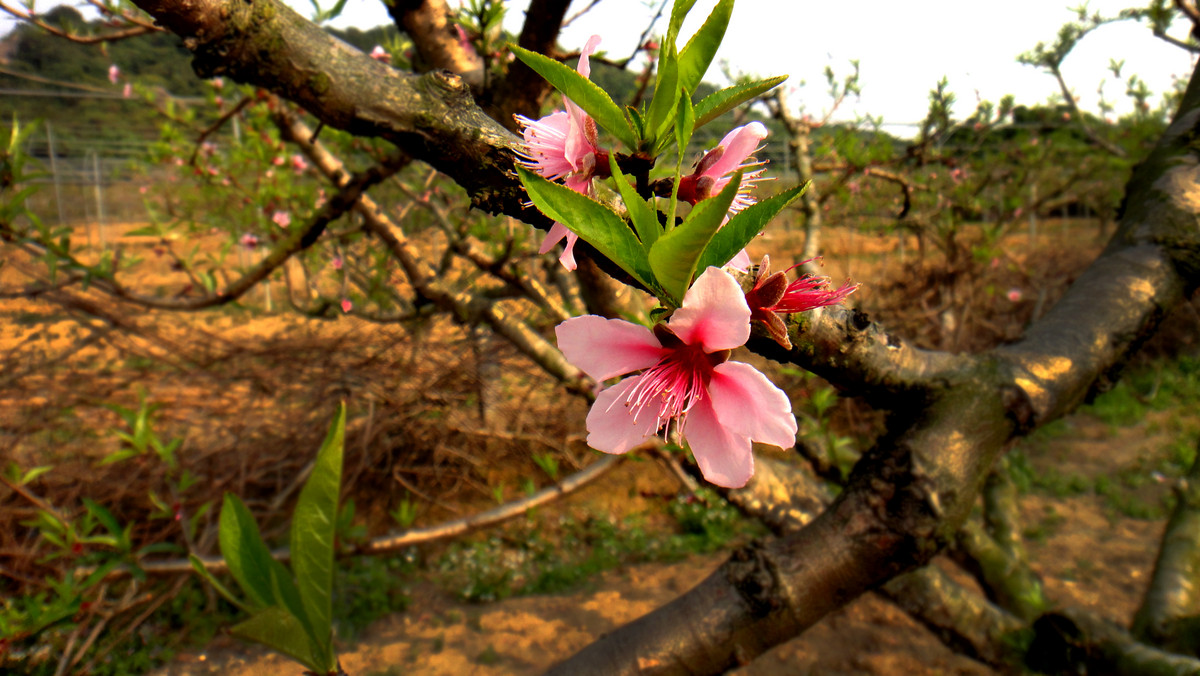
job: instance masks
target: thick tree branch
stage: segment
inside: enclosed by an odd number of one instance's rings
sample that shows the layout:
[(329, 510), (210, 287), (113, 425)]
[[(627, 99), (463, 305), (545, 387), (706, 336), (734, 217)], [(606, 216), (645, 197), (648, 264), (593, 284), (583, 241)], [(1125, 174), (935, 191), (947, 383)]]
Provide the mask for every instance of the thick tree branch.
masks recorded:
[(1170, 650), (1193, 655), (1200, 654), (1200, 591), (1195, 584), (1200, 574), (1200, 458), (1199, 456), (1177, 489), (1178, 504), (1169, 521), (1162, 539), (1152, 579), (1133, 623), (1133, 635)]
[(397, 0), (385, 4), (398, 27), (410, 37), (420, 57), (421, 71), (446, 70), (461, 76), (476, 89), (483, 85), (482, 63), (477, 54), (460, 40), (458, 29), (454, 23), (452, 13), (445, 0)]
[(201, 77), (225, 76), (272, 91), (303, 106), (325, 124), (359, 135), (384, 138), (452, 177), (471, 194), (473, 205), (493, 213), (503, 212), (548, 229), (549, 223), (532, 206), (525, 206), (525, 195), (512, 171), (513, 151), (520, 141), (474, 105), (469, 88), (459, 76), (442, 71), (416, 75), (402, 73), (337, 40), (277, 0), (256, 0), (252, 4), (235, 0), (137, 0), (137, 5), (182, 38), (194, 55), (193, 67)]

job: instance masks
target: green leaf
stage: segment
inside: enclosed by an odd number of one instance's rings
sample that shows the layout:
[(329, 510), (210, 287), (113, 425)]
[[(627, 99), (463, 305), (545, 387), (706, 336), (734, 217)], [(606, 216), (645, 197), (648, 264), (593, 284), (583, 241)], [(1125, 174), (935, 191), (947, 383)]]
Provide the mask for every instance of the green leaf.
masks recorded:
[(672, 45), (664, 45), (661, 52), (653, 97), (646, 115), (645, 125), (652, 137), (646, 139), (648, 147), (655, 148), (671, 122), (672, 114), (678, 106), (679, 92), (678, 84), (679, 76), (678, 55)]
[(736, 214), (710, 241), (699, 261), (700, 268), (705, 269), (709, 266), (723, 266), (765, 228), (766, 224), (780, 212), (801, 196), (808, 187), (807, 183), (750, 206)]
[(664, 234), (650, 249), (649, 262), (659, 282), (678, 307), (692, 281), (697, 265), (709, 242), (721, 227), (721, 223), (740, 186), (742, 172), (737, 172), (718, 195), (699, 202), (680, 225)]
[(37, 466), (27, 471), (20, 479), (19, 484), (24, 485), (29, 483), (35, 480), (42, 475), (52, 470), (54, 466)]
[[(679, 111), (676, 117), (675, 138), (679, 153), (679, 162), (681, 166), (691, 138), (695, 129), (695, 112), (691, 102), (688, 90), (684, 89), (680, 93)], [(675, 180), (678, 181), (678, 175)]]
[(313, 642), (304, 630), (301, 620), (285, 609), (278, 606), (273, 606), (257, 612), (249, 619), (231, 628), (231, 633), (247, 640), (259, 643), (296, 660), (315, 673), (324, 674), (336, 668), (336, 664), (329, 664), (327, 660), (322, 660), (315, 654)]
[(219, 520), (219, 542), (221, 551), (227, 562), (230, 571), (249, 598), (250, 606), (255, 610), (273, 605), (284, 605), (294, 612), (303, 613), (298, 592), (287, 571), (282, 564), (274, 559), (262, 539), (253, 517), (242, 501), (235, 495), (226, 492)]
[(342, 403), (317, 456), (312, 471), (299, 496), (293, 516), (290, 541), (293, 570), (305, 613), (318, 645), (318, 654), (331, 653), (332, 629), (332, 595), (335, 539), (343, 455), (346, 411)]
[(662, 226), (658, 218), (657, 209), (652, 205), (654, 197), (649, 201), (643, 199), (628, 182), (618, 166), (615, 154), (610, 154), (610, 167), (619, 191), (628, 211), (644, 250), (648, 250), (662, 233)]
[(638, 140), (623, 112), (601, 88), (574, 70), (546, 56), (510, 44), (510, 48), (515, 55), (568, 98), (591, 116), (599, 126), (615, 136), (619, 140), (630, 148), (637, 148)]
[(666, 41), (667, 43), (674, 44), (683, 23), (687, 15), (695, 4), (696, 0), (676, 0), (673, 4)]
[(82, 500), (86, 510), (93, 516), (108, 530), (110, 534), (118, 535), (122, 532), (122, 528), (119, 523), (110, 510), (91, 499), (85, 497)]
[(723, 39), (733, 8), (733, 0), (720, 0), (706, 19), (704, 23), (679, 53), (679, 84), (690, 92), (695, 91), (708, 68)]
[(188, 558), (192, 567), (200, 577), (206, 581), (223, 597), (242, 610), (248, 612), (252, 611), (226, 587), (204, 566), (202, 561), (194, 554), (189, 554)]
[(654, 278), (646, 253), (636, 235), (619, 216), (607, 207), (562, 185), (549, 181), (518, 165), (517, 170), (521, 181), (534, 204), (548, 217), (563, 224), (627, 272), (647, 289), (655, 289), (652, 283)]
[(698, 129), (728, 111), (745, 102), (755, 98), (784, 82), (788, 76), (784, 75), (767, 79), (733, 86), (713, 93), (707, 96), (696, 105), (695, 112), (696, 119), (694, 128)]

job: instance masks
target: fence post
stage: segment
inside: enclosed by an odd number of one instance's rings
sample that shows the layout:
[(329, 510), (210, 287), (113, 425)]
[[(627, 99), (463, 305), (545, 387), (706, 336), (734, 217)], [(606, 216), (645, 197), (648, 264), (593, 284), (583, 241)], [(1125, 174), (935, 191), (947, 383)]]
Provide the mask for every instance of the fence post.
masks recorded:
[(57, 211), (58, 213), (59, 225), (65, 224), (65, 218), (63, 210), (61, 191), (60, 178), (57, 166), (55, 147), (51, 124), (48, 120), (45, 123), (51, 172), (53, 179)]
[(94, 194), (96, 203), (97, 217), (98, 240), (101, 251), (106, 250), (105, 224), (105, 216), (103, 198), (102, 178), (100, 170), (100, 164), (97, 151), (92, 151), (91, 154), (93, 169), (94, 187)]

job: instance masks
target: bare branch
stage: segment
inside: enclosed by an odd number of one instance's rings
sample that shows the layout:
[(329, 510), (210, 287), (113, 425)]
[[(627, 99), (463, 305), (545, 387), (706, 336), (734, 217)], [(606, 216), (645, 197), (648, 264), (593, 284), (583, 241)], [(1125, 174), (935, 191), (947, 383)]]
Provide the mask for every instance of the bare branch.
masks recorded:
[(55, 36), (80, 44), (94, 44), (118, 41), (151, 33), (163, 31), (163, 29), (150, 24), (128, 20), (132, 25), (126, 28), (96, 35), (81, 35), (66, 31), (44, 21), (34, 14), (11, 6), (2, 0), (0, 0), (0, 10), (13, 16)]

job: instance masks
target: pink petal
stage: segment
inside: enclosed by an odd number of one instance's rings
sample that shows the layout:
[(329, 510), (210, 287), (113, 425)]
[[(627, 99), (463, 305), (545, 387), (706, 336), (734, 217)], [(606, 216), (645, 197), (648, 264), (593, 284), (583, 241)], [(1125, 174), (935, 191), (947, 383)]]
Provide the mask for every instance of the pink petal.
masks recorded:
[(606, 453), (615, 454), (622, 454), (644, 443), (657, 434), (659, 423), (657, 417), (648, 411), (644, 411), (636, 419), (625, 404), (628, 391), (637, 384), (639, 377), (635, 376), (624, 380), (616, 385), (601, 392), (589, 412), (586, 423), (589, 434), (587, 440), (589, 446)]
[(754, 466), (751, 442), (748, 437), (735, 433), (719, 421), (709, 399), (699, 401), (688, 414), (684, 429), (684, 434), (704, 478), (711, 483), (728, 488), (741, 488), (753, 474)]
[(563, 224), (555, 222), (552, 226), (544, 238), (539, 248), (538, 253), (543, 254), (547, 253), (560, 241), (571, 232)]
[(563, 253), (559, 257), (561, 264), (568, 270), (573, 270), (577, 267), (573, 252), (573, 248), (578, 239), (578, 235), (568, 229), (563, 224), (555, 222), (540, 245), (538, 252), (542, 254), (548, 253), (557, 243), (565, 238), (566, 242)]
[(746, 436), (755, 441), (785, 448), (794, 446), (797, 427), (791, 404), (786, 394), (773, 384), (758, 370), (745, 363), (729, 361), (715, 367), (708, 388), (710, 405), (722, 425), (733, 433)]
[(618, 319), (607, 319), (594, 314), (573, 318), (559, 324), (555, 329), (559, 348), (569, 362), (582, 370), (598, 382), (653, 366), (666, 351), (651, 331), (642, 326)]
[(587, 41), (581, 52), (577, 68), (577, 72), (587, 78), (590, 78), (590, 62), (589, 58), (596, 50), (601, 41), (600, 35), (593, 35)]
[(726, 264), (743, 272), (748, 271), (752, 264), (752, 261), (748, 253), (745, 249), (742, 249)]
[(750, 331), (750, 310), (738, 282), (726, 272), (714, 267), (708, 267), (693, 284), (685, 295), (682, 305), (668, 321), (669, 328), (685, 343), (691, 345), (699, 344), (708, 352), (734, 348), (743, 345), (748, 340)]
[(572, 232), (568, 232), (566, 236), (566, 240), (563, 251), (559, 257), (560, 264), (568, 271), (574, 271), (577, 267), (577, 263), (573, 253), (574, 247), (578, 240), (578, 235)]
[(723, 155), (704, 173), (714, 178), (732, 173), (757, 149), (760, 143), (768, 134), (768, 130), (762, 123), (755, 121), (733, 130), (722, 139), (720, 146), (725, 148)]
[(568, 112), (557, 111), (537, 120), (517, 116), (518, 122), (521, 126), (526, 148), (523, 157), (527, 160), (523, 164), (549, 180), (558, 180), (576, 169), (566, 156), (566, 143), (572, 124)]

